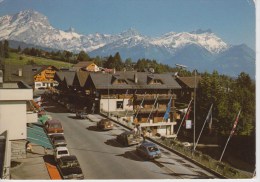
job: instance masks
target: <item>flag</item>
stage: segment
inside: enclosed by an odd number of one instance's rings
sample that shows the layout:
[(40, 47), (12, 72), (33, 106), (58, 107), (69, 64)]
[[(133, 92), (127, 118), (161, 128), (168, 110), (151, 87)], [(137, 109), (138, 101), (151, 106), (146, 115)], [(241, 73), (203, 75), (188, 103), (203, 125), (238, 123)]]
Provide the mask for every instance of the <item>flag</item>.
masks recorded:
[(236, 127), (237, 126), (239, 117), (241, 110), (240, 110), (237, 116), (232, 129), (230, 135), (231, 136), (234, 134)]
[(186, 126), (186, 120), (189, 120), (189, 116), (191, 111), (191, 107), (188, 107), (185, 117), (185, 120), (183, 126)]
[(209, 124), (208, 128), (209, 126), (209, 132), (211, 132), (212, 126), (212, 110), (213, 104), (212, 104), (208, 113), (206, 120)]
[(171, 97), (169, 102), (168, 103), (166, 111), (163, 118), (164, 121), (167, 121), (168, 117), (169, 119), (169, 114), (171, 110), (171, 105), (172, 97)]

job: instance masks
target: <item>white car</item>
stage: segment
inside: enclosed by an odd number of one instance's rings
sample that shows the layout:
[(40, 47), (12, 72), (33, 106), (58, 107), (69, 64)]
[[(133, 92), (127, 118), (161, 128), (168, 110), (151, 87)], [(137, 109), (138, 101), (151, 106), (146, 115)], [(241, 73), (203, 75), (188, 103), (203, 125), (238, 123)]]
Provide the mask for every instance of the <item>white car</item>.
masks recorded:
[(56, 147), (54, 150), (54, 157), (57, 162), (57, 158), (58, 159), (63, 156), (69, 156), (70, 154), (68, 149), (66, 148), (68, 147)]

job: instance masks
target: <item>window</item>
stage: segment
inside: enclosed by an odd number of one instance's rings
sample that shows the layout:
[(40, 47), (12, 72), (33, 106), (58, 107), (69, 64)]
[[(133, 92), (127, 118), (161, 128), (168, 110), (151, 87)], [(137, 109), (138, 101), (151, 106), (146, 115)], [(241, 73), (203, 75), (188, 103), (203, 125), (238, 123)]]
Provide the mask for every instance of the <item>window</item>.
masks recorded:
[(153, 84), (162, 84), (162, 81), (159, 79), (154, 79), (153, 82)]
[(118, 79), (118, 84), (127, 84), (126, 80), (122, 79)]
[(123, 101), (117, 101), (117, 109), (123, 109)]

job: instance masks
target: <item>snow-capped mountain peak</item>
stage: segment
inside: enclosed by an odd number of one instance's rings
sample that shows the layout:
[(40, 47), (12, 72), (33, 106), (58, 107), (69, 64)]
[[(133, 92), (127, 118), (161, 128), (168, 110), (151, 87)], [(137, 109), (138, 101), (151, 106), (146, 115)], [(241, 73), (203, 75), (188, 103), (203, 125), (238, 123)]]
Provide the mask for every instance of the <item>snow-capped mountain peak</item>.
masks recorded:
[[(206, 31), (198, 30), (190, 33), (188, 32), (182, 32), (178, 33), (174, 32), (170, 32), (165, 34), (161, 37), (154, 39), (153, 44), (156, 45), (163, 45), (167, 47), (169, 49), (176, 49), (181, 48), (187, 45), (194, 44), (203, 47), (212, 53), (218, 53), (223, 51), (229, 47), (227, 43), (226, 43), (210, 31)], [(198, 32), (200, 33), (195, 33)]]

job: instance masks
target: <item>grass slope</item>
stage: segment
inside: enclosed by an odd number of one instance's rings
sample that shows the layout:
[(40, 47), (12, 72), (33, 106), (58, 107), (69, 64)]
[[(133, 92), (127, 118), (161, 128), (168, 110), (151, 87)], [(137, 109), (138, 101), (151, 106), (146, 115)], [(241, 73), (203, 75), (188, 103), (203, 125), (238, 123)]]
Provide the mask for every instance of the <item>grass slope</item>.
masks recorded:
[[(73, 64), (68, 63), (60, 61), (38, 57), (31, 56), (27, 55), (23, 55), (11, 52), (10, 54), (9, 52), (9, 58), (5, 58), (4, 60), (5, 64), (20, 65), (26, 65), (28, 62), (33, 60), (37, 65), (50, 65), (54, 66), (58, 68), (68, 68), (72, 66)], [(22, 58), (22, 59), (19, 58), (23, 57)]]

